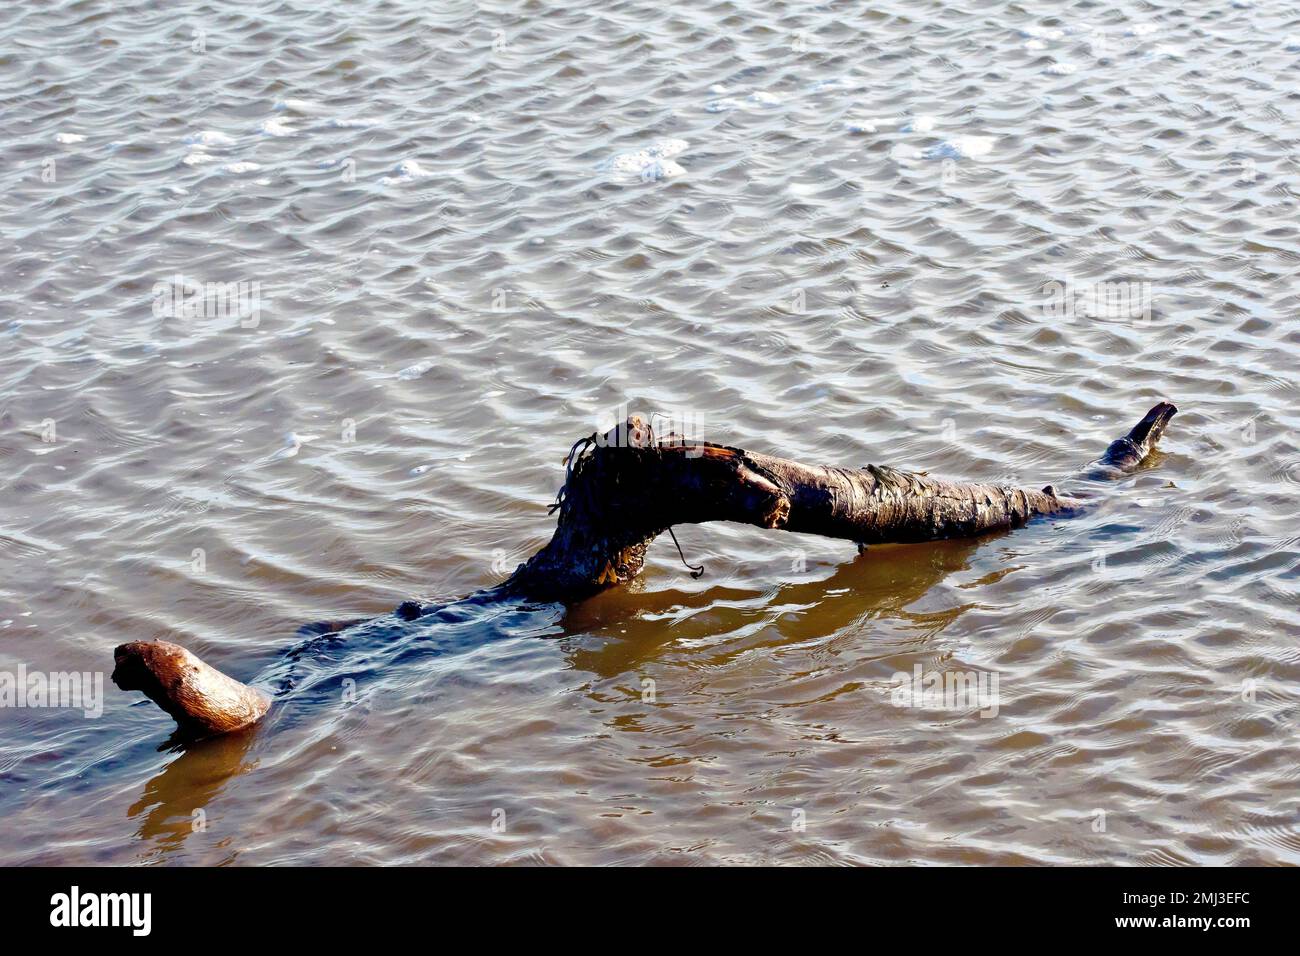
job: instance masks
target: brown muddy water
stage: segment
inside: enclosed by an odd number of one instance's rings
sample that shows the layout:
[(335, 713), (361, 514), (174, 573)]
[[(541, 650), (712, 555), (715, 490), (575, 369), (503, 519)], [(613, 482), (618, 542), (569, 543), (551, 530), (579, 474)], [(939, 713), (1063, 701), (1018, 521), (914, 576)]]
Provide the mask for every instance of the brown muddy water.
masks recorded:
[[(0, 671), (108, 673), (117, 642), (175, 640), (235, 676), (286, 691), (256, 732), (175, 750), (165, 714), (106, 683), (100, 717), (51, 705), (0, 708), (0, 863), (1300, 863), (1300, 619), (1298, 239), (1300, 18), (1287, 2), (1009, 3), (542, 3), (153, 3), (64, 0), (6, 5), (0, 17), (3, 232), (0, 263)], [(687, 559), (707, 566), (693, 581), (665, 538), (640, 583), (570, 609), (505, 605), (464, 610), (407, 628), (363, 628), (285, 659), (306, 621), (386, 613), (404, 599), (447, 600), (499, 581), (549, 536), (562, 459), (572, 442), (628, 410), (679, 418), (709, 439), (817, 463), (894, 465), (956, 478), (1061, 484), (1165, 396), (1182, 408), (1149, 469), (1109, 486), (1088, 514), (978, 541), (875, 548), (719, 524), (678, 528)], [(238, 285), (231, 308), (171, 309), (172, 277)], [(911, 701), (900, 676), (968, 678), (979, 693)]]

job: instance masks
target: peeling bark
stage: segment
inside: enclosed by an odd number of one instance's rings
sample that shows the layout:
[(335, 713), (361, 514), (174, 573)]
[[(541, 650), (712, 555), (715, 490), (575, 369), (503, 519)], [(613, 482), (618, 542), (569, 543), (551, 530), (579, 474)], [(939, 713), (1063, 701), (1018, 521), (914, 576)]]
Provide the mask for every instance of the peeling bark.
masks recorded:
[[(860, 546), (964, 538), (1018, 528), (1036, 516), (1068, 515), (1084, 507), (1080, 499), (1059, 495), (1051, 484), (1038, 490), (983, 483), (958, 483), (875, 465), (852, 469), (812, 465), (712, 443), (682, 441), (674, 435), (657, 439), (642, 420), (634, 416), (604, 435), (595, 434), (576, 443), (566, 461), (566, 480), (551, 510), (560, 512), (553, 539), (500, 586), (470, 596), (477, 601), (511, 597), (572, 603), (633, 579), (643, 568), (648, 547), (658, 535), (678, 524), (725, 521), (854, 541)], [(263, 694), (216, 671), (185, 650), (167, 642), (135, 642), (117, 647), (114, 680), (124, 689), (140, 689), (176, 719), (182, 730), (206, 737), (247, 726), (264, 715), (270, 703)], [(1151, 451), (1178, 409), (1161, 401), (1124, 437), (1114, 440), (1086, 477), (1112, 478), (1135, 470)], [(438, 609), (406, 601), (394, 615), (408, 621)], [(339, 628), (317, 625), (309, 632), (319, 635)]]

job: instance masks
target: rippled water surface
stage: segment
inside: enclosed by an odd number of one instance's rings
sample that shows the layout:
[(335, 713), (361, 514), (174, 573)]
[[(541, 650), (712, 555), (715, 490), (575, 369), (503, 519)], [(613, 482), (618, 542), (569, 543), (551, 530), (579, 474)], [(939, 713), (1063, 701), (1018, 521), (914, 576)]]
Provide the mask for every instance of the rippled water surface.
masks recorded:
[[(720, 524), (678, 528), (686, 558), (708, 569), (693, 581), (665, 539), (640, 582), (570, 609), (488, 605), (379, 639), (362, 628), (302, 658), (306, 676), (255, 733), (169, 750), (170, 721), (142, 697), (107, 686), (102, 718), (66, 709), (0, 710), (0, 863), (1300, 863), (1300, 617), (1298, 237), (1300, 17), (1289, 3), (663, 3), (407, 2), (217, 4), (61, 1), (7, 4), (0, 14), (0, 668), (108, 672), (117, 642), (168, 638), (243, 680), (269, 680), (306, 621), (385, 614), (403, 599), (446, 600), (496, 582), (548, 538), (565, 450), (622, 410), (677, 414), (715, 441), (832, 465), (884, 463), (955, 478), (1062, 484), (1161, 397), (1181, 407), (1151, 468), (1111, 486), (1089, 514), (978, 541), (875, 548)], [(997, 710), (898, 706), (899, 673), (996, 676)], [(156, 290), (173, 278), (258, 284), (255, 314), (171, 315)], [(1061, 308), (1044, 290), (1076, 292), (1102, 280), (1140, 293), (1138, 311)]]

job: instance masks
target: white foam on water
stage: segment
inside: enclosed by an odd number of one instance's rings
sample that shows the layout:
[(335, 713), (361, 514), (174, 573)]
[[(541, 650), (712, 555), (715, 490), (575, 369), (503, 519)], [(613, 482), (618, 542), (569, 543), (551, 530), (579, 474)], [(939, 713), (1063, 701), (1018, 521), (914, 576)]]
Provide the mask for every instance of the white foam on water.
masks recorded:
[(1285, 50), (1295, 52), (1300, 52), (1300, 35), (1296, 35), (1287, 38), (1284, 42)]
[(68, 145), (78, 143), (83, 141), (87, 138), (84, 135), (72, 133), (57, 133), (54, 138), (57, 143)]
[(662, 158), (666, 158), (678, 155), (683, 152), (689, 147), (689, 143), (682, 139), (667, 139), (659, 142), (648, 148), (647, 152), (654, 156)]
[(1160, 28), (1158, 24), (1150, 22), (1140, 22), (1133, 25), (1130, 29), (1126, 31), (1126, 36), (1144, 37), (1156, 33)]
[(935, 128), (936, 120), (933, 116), (925, 115), (915, 117), (901, 127), (901, 132), (929, 133)]
[(277, 137), (281, 137), (295, 135), (298, 131), (280, 120), (274, 119), (268, 119), (261, 124), (259, 131), (263, 134)]
[(414, 160), (404, 160), (395, 167), (394, 175), (384, 177), (379, 181), (383, 184), (395, 184), (412, 182), (426, 177), (428, 173)]
[(723, 112), (751, 105), (765, 108), (769, 108), (781, 105), (785, 99), (782, 95), (765, 91), (757, 91), (750, 93), (743, 101), (733, 96), (725, 96), (707, 102), (704, 107), (707, 112), (714, 113)]
[(433, 368), (434, 363), (430, 360), (425, 360), (406, 368), (396, 373), (396, 378), (407, 381), (417, 379), (428, 371)]
[(312, 435), (300, 436), (292, 432), (285, 435), (285, 446), (270, 456), (269, 461), (276, 461), (296, 457), (304, 444), (320, 438)]
[(242, 161), (226, 164), (223, 168), (224, 172), (235, 174), (241, 174), (255, 171), (261, 169), (261, 165), (257, 163), (249, 161)]
[(209, 130), (203, 130), (186, 137), (184, 142), (191, 145), (206, 147), (214, 147), (218, 148), (230, 146), (236, 143), (236, 137), (219, 131)]
[(312, 101), (298, 98), (287, 98), (276, 103), (274, 108), (276, 112), (283, 111), (289, 111), (306, 114), (313, 114), (322, 112), (320, 105)]
[(992, 151), (996, 141), (996, 137), (973, 135), (963, 135), (944, 142), (925, 151), (924, 159), (959, 159), (963, 158), (976, 159), (989, 155)]
[(653, 157), (643, 152), (619, 157), (615, 162), (613, 168), (629, 177), (643, 181), (655, 181), (683, 174), (685, 170), (675, 161)]
[(712, 113), (723, 112), (738, 108), (742, 102), (731, 97), (725, 97), (720, 99), (709, 101), (705, 106), (706, 111)]
[(1045, 72), (1049, 74), (1066, 76), (1072, 75), (1078, 71), (1078, 65), (1070, 62), (1059, 62), (1053, 63), (1046, 67)]
[(638, 180), (648, 182), (681, 175), (686, 171), (679, 164), (670, 158), (683, 152), (690, 145), (683, 139), (666, 139), (658, 142), (643, 150), (619, 154), (615, 156), (604, 165), (617, 174), (618, 178), (628, 181)]
[(195, 149), (185, 156), (183, 162), (187, 165), (193, 166), (200, 165), (216, 161), (216, 158), (204, 152), (200, 149)]

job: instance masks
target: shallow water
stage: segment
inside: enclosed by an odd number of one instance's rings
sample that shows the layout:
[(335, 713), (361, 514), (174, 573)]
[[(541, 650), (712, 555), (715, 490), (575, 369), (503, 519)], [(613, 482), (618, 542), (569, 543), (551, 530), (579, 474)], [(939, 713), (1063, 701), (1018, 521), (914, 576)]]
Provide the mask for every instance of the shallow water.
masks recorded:
[[(166, 5), (64, 0), (0, 12), (3, 233), (0, 254), (0, 669), (107, 672), (117, 642), (173, 639), (243, 680), (272, 676), (305, 621), (388, 613), (402, 599), (447, 600), (501, 580), (550, 535), (547, 513), (569, 444), (627, 410), (677, 417), (712, 440), (832, 465), (884, 463), (960, 478), (1040, 483), (1065, 479), (1164, 396), (1181, 406), (1152, 467), (1112, 486), (1089, 514), (975, 542), (872, 548), (723, 525), (678, 528), (687, 558), (708, 568), (694, 581), (662, 540), (642, 581), (569, 610), (501, 605), (304, 656), (311, 674), (254, 733), (172, 751), (164, 714), (107, 684), (102, 718), (67, 709), (0, 709), (0, 863), (570, 862), (1299, 863), (1300, 686), (1297, 216), (1300, 20), (1285, 2), (1096, 4), (609, 3), (582, 10), (535, 2), (262, 4), (252, 13), (190, 0)], [(174, 277), (259, 284), (256, 315), (157, 315), (155, 286)], [(997, 677), (996, 707), (898, 707), (898, 677), (920, 672)], [(1044, 290), (1064, 282), (1135, 282), (1141, 309), (1055, 309)]]

